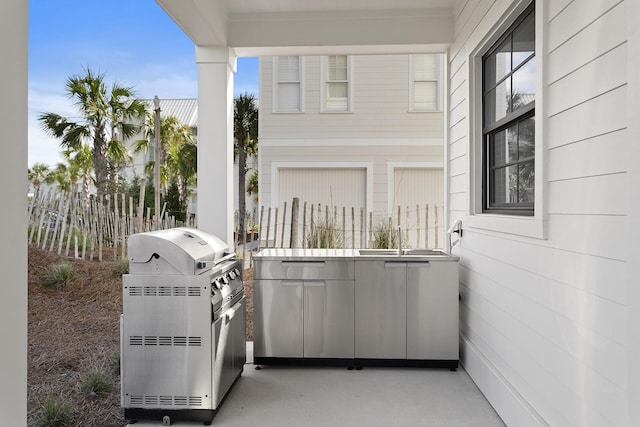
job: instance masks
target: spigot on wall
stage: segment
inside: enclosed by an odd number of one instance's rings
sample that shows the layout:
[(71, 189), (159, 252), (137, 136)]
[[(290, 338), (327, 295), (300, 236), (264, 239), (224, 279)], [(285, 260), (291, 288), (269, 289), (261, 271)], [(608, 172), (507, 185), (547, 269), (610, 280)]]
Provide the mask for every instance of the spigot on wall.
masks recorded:
[[(452, 251), (452, 249), (460, 240), (462, 236), (462, 223), (460, 219), (459, 219), (454, 222), (454, 224), (449, 228), (448, 232), (449, 252), (450, 255)], [(458, 238), (455, 242), (453, 241), (452, 240), (454, 232), (458, 234)]]

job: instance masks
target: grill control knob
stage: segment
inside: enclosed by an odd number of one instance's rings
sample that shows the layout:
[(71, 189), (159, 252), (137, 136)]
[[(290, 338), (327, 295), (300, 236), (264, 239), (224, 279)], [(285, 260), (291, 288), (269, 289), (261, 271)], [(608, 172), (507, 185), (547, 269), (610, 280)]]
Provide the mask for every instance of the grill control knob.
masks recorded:
[(236, 275), (236, 276), (240, 276), (240, 271), (236, 268), (233, 270)]
[(229, 278), (232, 280), (236, 278), (237, 277), (237, 273), (236, 275), (235, 271), (230, 271), (229, 274)]
[(219, 280), (221, 281), (223, 285), (225, 285), (229, 284), (229, 279), (227, 277), (223, 277)]

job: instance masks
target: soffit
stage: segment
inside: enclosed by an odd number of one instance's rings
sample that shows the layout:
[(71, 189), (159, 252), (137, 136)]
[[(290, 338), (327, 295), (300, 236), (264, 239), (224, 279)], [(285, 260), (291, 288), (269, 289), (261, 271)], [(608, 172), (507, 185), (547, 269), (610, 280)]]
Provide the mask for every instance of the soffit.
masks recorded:
[(155, 0), (193, 41), (196, 46), (227, 46), (233, 48), (238, 56), (281, 54), (340, 53), (394, 53), (416, 51), (435, 51), (442, 50), (453, 41), (453, 0), (218, 0)]

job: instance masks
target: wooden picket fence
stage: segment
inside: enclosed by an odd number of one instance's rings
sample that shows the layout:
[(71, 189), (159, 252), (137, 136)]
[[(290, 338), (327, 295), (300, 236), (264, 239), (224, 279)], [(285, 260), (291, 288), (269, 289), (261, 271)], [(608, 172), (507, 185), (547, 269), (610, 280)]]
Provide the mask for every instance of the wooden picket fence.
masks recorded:
[(139, 213), (132, 197), (127, 198), (125, 194), (119, 194), (85, 197), (79, 192), (63, 192), (55, 190), (35, 194), (28, 206), (29, 223), (28, 236), (29, 244), (59, 254), (102, 261), (104, 254), (108, 250), (112, 257), (125, 259), (127, 255), (127, 241), (129, 236), (135, 233), (184, 226), (195, 226), (195, 224), (185, 224), (166, 214), (166, 203), (163, 208), (159, 219), (151, 217), (151, 209), (147, 208), (144, 214)]
[(295, 197), (291, 203), (272, 208), (260, 207), (259, 224), (260, 247), (291, 248), (313, 248), (317, 247), (340, 248), (390, 248), (397, 247), (397, 228), (401, 228), (403, 248), (442, 248), (444, 244), (443, 206), (418, 205), (414, 207), (406, 206), (398, 206), (392, 214), (385, 212), (366, 212), (361, 208), (332, 206), (301, 203)]

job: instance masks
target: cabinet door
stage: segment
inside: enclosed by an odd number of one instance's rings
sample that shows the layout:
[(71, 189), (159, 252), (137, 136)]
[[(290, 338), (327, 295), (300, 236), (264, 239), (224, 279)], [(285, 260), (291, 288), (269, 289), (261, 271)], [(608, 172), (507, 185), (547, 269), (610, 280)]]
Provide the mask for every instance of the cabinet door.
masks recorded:
[(375, 260), (356, 260), (355, 268), (355, 358), (384, 359), (406, 359), (406, 263)]
[(418, 263), (408, 262), (407, 267), (407, 358), (422, 360), (458, 360), (459, 355), (458, 326), (458, 263), (444, 262)]
[(324, 280), (304, 280), (304, 306), (303, 310), (304, 324), (304, 357), (325, 358), (354, 358), (354, 281)]
[(254, 285), (254, 353), (256, 357), (293, 357), (298, 358), (303, 356), (303, 321), (302, 302), (303, 282), (299, 280), (255, 280)]

